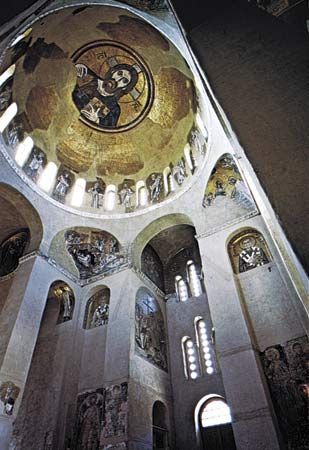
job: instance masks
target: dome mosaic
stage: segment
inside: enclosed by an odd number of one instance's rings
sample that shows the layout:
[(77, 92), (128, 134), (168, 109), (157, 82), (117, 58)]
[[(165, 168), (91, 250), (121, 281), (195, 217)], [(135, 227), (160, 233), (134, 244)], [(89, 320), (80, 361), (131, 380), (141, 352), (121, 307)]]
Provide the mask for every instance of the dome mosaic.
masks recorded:
[(207, 135), (198, 113), (197, 93), (192, 72), (176, 46), (160, 32), (142, 18), (126, 9), (102, 6), (69, 7), (52, 12), (34, 22), (28, 30), (9, 47), (2, 62), (0, 84), (0, 111), (6, 124), (1, 126), (7, 151), (31, 186), (37, 188), (62, 205), (92, 214), (132, 213), (159, 203), (183, 190), (188, 185), (204, 157)]

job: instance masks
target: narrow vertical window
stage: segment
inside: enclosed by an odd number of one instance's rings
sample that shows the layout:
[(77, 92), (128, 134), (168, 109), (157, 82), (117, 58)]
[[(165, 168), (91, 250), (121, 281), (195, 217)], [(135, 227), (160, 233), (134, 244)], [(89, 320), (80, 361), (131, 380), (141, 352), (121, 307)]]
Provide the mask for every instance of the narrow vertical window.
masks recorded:
[(108, 185), (106, 189), (104, 203), (104, 207), (106, 211), (111, 211), (115, 208), (116, 202), (116, 186), (114, 185)]
[(193, 261), (189, 260), (187, 263), (187, 275), (190, 288), (192, 296), (197, 297), (201, 295), (202, 294), (202, 290), (200, 278), (197, 272), (196, 267)]
[(214, 373), (215, 369), (214, 368), (214, 351), (213, 346), (205, 320), (201, 317), (195, 317), (195, 327), (197, 340), (197, 344), (199, 349), (200, 360), (202, 373), (210, 375)]
[(189, 297), (187, 285), (186, 283), (180, 275), (177, 275), (175, 278), (175, 283), (177, 298), (178, 296), (179, 301), (183, 302), (187, 301)]
[(46, 192), (50, 192), (52, 189), (56, 181), (57, 172), (58, 170), (57, 165), (53, 162), (48, 162), (47, 166), (45, 168), (40, 176), (38, 181), (38, 185), (42, 190)]
[(195, 344), (191, 338), (187, 336), (182, 339), (182, 348), (184, 364), (184, 372), (187, 379), (197, 379), (200, 375), (200, 370), (199, 365), (198, 354), (197, 349)]
[(14, 102), (13, 104), (12, 102), (4, 112), (0, 118), (0, 132), (2, 133), (10, 123), (16, 115), (18, 111), (18, 108), (16, 103)]
[(78, 178), (75, 183), (73, 189), (71, 200), (71, 205), (77, 207), (81, 207), (83, 203), (83, 199), (84, 197), (86, 185), (86, 180), (82, 178)]
[(14, 63), (13, 65), (12, 65), (0, 75), (0, 87), (10, 78), (14, 75), (15, 69), (16, 67)]

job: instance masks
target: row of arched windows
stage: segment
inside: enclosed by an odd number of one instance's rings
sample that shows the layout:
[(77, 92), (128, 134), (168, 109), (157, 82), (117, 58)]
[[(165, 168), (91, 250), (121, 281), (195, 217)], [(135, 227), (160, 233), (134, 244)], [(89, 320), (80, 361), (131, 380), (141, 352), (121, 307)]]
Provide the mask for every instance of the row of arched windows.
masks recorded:
[(198, 273), (196, 266), (193, 260), (188, 260), (186, 266), (186, 272), (187, 278), (185, 281), (181, 275), (177, 275), (175, 278), (175, 288), (177, 296), (179, 301), (183, 302), (188, 300), (189, 296), (198, 297), (203, 293), (201, 281), (200, 276)]
[(204, 375), (212, 375), (215, 371), (215, 354), (214, 347), (211, 336), (211, 330), (208, 329), (206, 322), (203, 317), (197, 316), (194, 320), (195, 336), (195, 340), (188, 336), (183, 337), (181, 341), (184, 367), (184, 374), (187, 379), (195, 379)]

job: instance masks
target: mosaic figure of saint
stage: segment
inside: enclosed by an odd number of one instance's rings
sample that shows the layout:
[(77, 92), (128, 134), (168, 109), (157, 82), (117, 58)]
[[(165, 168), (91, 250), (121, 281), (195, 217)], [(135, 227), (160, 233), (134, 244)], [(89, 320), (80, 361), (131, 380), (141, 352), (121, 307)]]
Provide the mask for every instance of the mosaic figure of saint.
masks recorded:
[(97, 450), (99, 446), (100, 430), (100, 409), (99, 405), (100, 397), (102, 397), (97, 394), (93, 394), (85, 400), (83, 405), (81, 406), (80, 413), (79, 421), (80, 425), (80, 432), (78, 446), (77, 448), (80, 450)]
[(249, 237), (243, 239), (241, 243), (241, 248), (244, 248), (239, 255), (239, 272), (243, 272), (268, 263), (269, 261), (263, 249), (257, 246), (254, 238)]
[(101, 305), (99, 305), (94, 311), (91, 323), (91, 328), (97, 327), (105, 324), (108, 322), (109, 312), (109, 305), (105, 304)]
[(132, 208), (132, 196), (134, 195), (134, 191), (125, 183), (119, 193), (120, 201), (121, 204), (128, 210)]
[(121, 113), (121, 108), (119, 103), (119, 99), (133, 90), (137, 83), (138, 79), (138, 73), (136, 69), (133, 65), (121, 63), (109, 68), (103, 79), (84, 64), (78, 63), (75, 65), (78, 77), (85, 80), (86, 76), (89, 81), (82, 86), (76, 86), (73, 92), (73, 100), (83, 116), (88, 120), (102, 127), (115, 128)]
[(98, 209), (101, 205), (101, 204), (100, 200), (103, 199), (103, 192), (98, 182), (96, 182), (93, 187), (88, 190), (88, 194), (89, 192), (91, 195), (91, 207), (96, 208)]
[(28, 176), (35, 181), (38, 177), (40, 171), (44, 163), (44, 154), (41, 152), (38, 152), (34, 153), (25, 171)]

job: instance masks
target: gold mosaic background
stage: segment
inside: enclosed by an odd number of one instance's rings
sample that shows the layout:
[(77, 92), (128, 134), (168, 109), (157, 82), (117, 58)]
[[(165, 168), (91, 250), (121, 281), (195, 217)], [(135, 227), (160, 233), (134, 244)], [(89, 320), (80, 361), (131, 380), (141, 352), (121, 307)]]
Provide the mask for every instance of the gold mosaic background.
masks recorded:
[[(25, 128), (34, 141), (47, 155), (48, 160), (61, 164), (90, 181), (94, 181), (96, 176), (103, 176), (106, 183), (120, 183), (127, 176), (136, 181), (147, 178), (151, 172), (161, 172), (171, 163), (175, 164), (183, 155), (183, 150), (194, 122), (195, 94), (192, 75), (186, 63), (176, 48), (154, 28), (136, 16), (121, 9), (103, 6), (91, 6), (76, 14), (74, 8), (67, 8), (43, 18), (39, 23), (34, 24), (32, 33), (30, 70), (25, 69), (25, 55), (17, 60), (13, 86), (13, 100), (17, 103)], [(149, 113), (142, 122), (132, 129), (119, 133), (107, 133), (90, 128), (79, 120), (79, 112), (72, 99), (72, 92), (76, 83), (76, 71), (71, 57), (76, 50), (90, 42), (104, 39), (109, 39), (121, 42), (130, 47), (144, 59), (150, 69), (154, 82), (155, 99)], [(53, 44), (49, 51), (45, 52), (35, 48), (34, 44), (38, 38), (44, 38), (45, 44)]]

